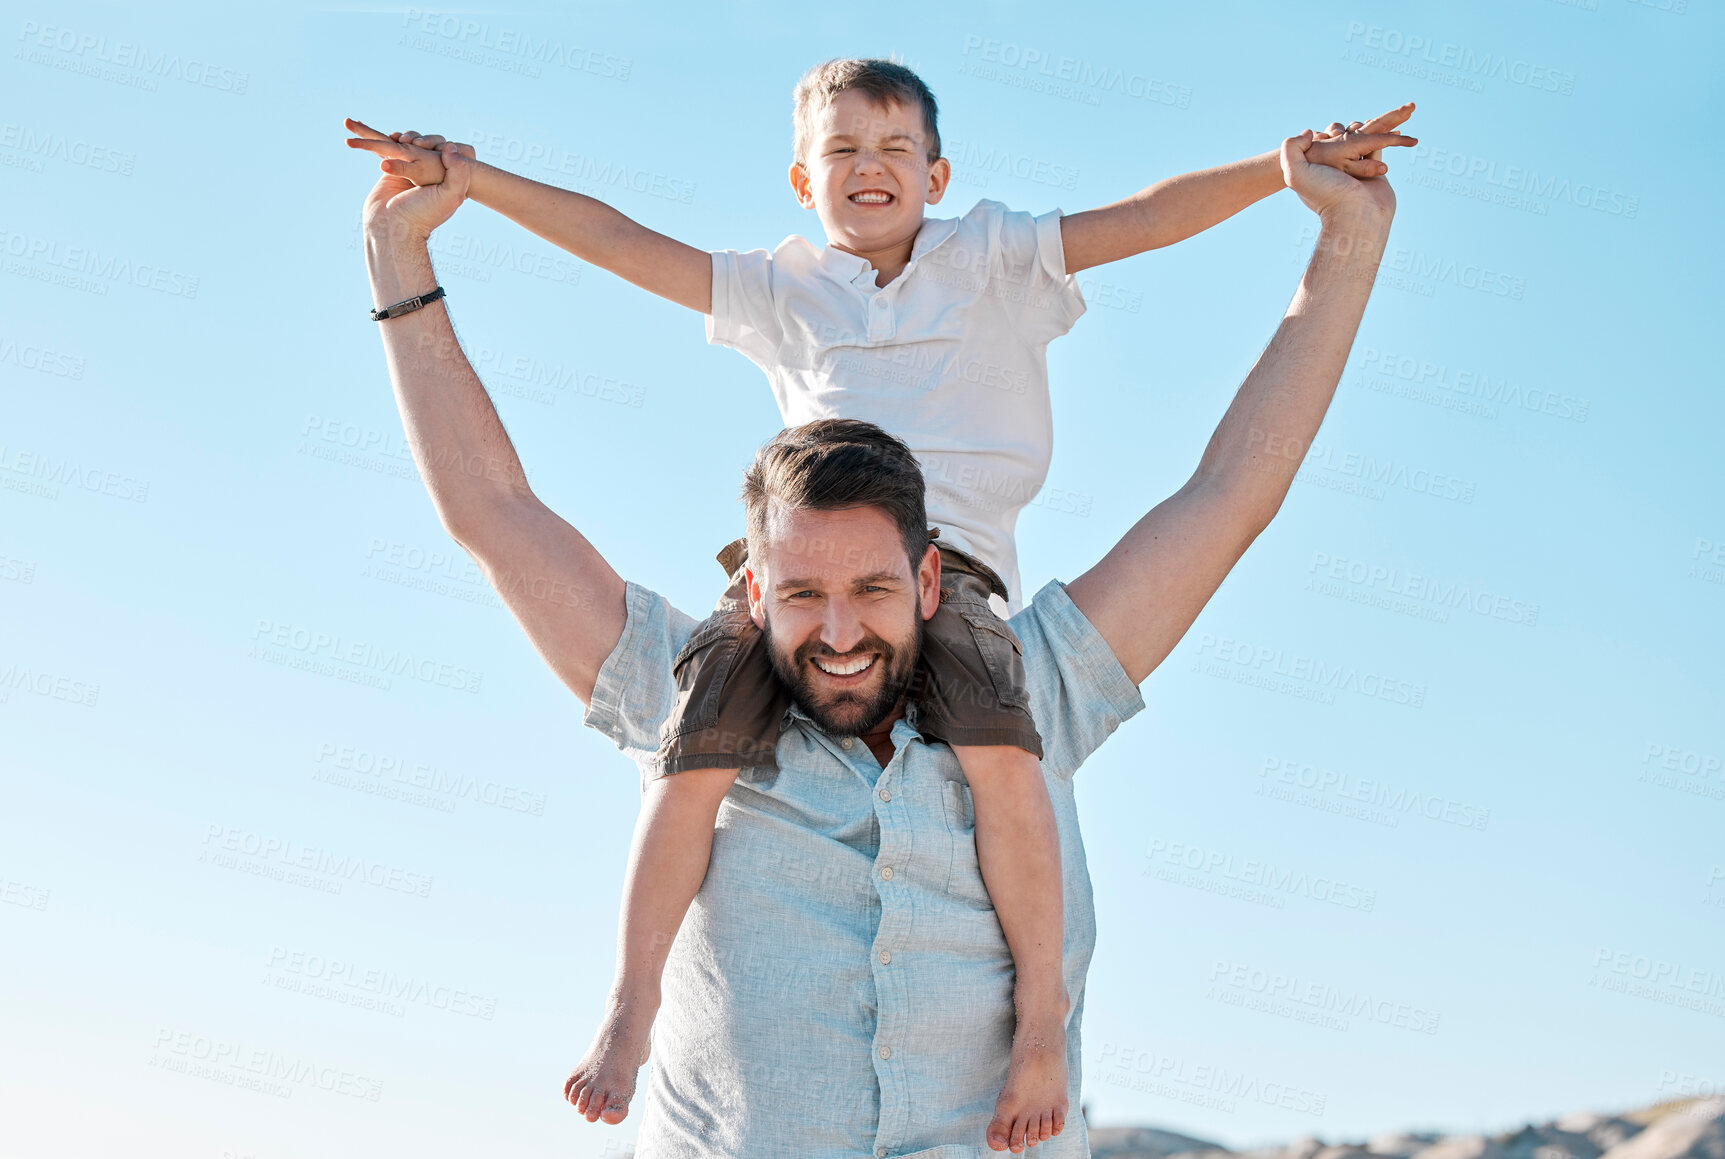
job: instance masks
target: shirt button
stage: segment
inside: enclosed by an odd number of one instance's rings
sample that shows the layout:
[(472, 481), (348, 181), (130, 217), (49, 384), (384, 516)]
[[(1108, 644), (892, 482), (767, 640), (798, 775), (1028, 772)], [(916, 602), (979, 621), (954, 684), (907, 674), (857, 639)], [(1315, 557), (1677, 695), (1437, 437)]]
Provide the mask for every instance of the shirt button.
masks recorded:
[(880, 799), (884, 802), (890, 801), (892, 796), (890, 790), (882, 788), (879, 792)]
[(879, 1050), (879, 1055), (881, 1059), (886, 1060), (891, 1058), (892, 1052), (890, 1046), (883, 1046)]
[(852, 738), (846, 737), (841, 739), (841, 747), (846, 750), (850, 750), (853, 746), (854, 742)]
[(888, 964), (891, 962), (892, 956), (889, 950), (882, 950), (879, 955), (879, 959), (882, 964)]
[(891, 866), (886, 866), (881, 869), (881, 876), (883, 879), (890, 880), (893, 875), (893, 870)]
[(888, 1150), (883, 1147), (878, 1147), (875, 1152), (877, 1159), (884, 1159), (888, 1154)]

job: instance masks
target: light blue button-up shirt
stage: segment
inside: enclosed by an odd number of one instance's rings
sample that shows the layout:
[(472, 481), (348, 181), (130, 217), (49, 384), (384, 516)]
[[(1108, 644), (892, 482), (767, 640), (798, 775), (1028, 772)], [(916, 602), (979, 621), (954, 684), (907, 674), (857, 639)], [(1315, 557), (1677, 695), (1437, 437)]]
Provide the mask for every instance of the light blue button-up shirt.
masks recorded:
[[(793, 707), (778, 745), (776, 777), (745, 769), (720, 805), (709, 869), (669, 956), (644, 1095), (636, 1099), (642, 1159), (862, 1159), (869, 1156), (963, 1159), (991, 1157), (983, 1136), (1007, 1073), (1013, 1025), (1013, 961), (978, 869), (970, 789), (950, 748), (920, 738), (913, 708), (890, 732), (896, 752), (883, 770), (862, 740), (829, 736)], [(1060, 834), (1064, 891), (1064, 979), (1072, 1005), (1068, 1029), (1069, 1111), (1065, 1133), (1034, 1149), (1039, 1159), (1089, 1155), (1081, 1098), (1080, 1020), (1095, 931), (1092, 893), (1076, 813), (1071, 776), (1091, 752), (1145, 703), (1112, 651), (1056, 581), (1009, 621), (1021, 640), (1031, 706), (1046, 748), (1043, 768)], [(624, 633), (600, 671), (584, 722), (616, 741), (648, 777), (661, 726), (676, 702), (671, 663), (697, 624), (657, 594), (630, 582)]]

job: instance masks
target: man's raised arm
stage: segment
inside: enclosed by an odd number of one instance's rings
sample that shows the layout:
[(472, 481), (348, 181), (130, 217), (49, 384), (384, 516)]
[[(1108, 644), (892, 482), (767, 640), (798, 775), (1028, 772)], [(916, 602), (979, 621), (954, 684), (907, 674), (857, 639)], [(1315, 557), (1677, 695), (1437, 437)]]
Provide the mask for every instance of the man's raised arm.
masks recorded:
[(1317, 246), (1283, 321), (1233, 399), (1187, 483), (1142, 518), (1098, 564), (1068, 585), (1069, 596), (1106, 640), (1134, 684), (1143, 681), (1179, 642), (1239, 557), (1276, 515), (1333, 396), (1369, 296), (1394, 214), (1395, 198), (1384, 177), (1360, 179), (1306, 160), (1312, 132), (1284, 141), (1280, 155), (1288, 183), (1322, 221)]
[[(544, 505), (528, 486), (518, 458), (489, 397), (459, 346), (442, 300), (379, 323), (398, 407), (413, 455), (444, 528), (478, 563), (547, 663), (584, 704), (590, 701), (599, 669), (620, 638), (625, 622), (624, 582), (581, 534)], [(435, 283), (427, 246), (430, 232), (451, 215), (466, 195), (459, 179), (419, 189), (404, 178), (385, 175), (372, 190), (363, 210), (366, 253), (376, 307), (382, 308), (431, 291)]]

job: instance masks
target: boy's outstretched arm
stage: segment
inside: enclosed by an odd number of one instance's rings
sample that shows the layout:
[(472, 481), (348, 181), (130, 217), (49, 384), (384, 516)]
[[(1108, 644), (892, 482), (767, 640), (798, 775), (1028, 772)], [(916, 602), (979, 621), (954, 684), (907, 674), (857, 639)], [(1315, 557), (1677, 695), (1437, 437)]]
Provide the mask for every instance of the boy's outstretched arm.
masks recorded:
[[(1109, 206), (1061, 217), (1062, 241), (1068, 274), (1182, 241), (1213, 226), (1285, 187), (1279, 149), (1236, 162), (1169, 178)], [(1394, 131), (1410, 117), (1415, 106), (1411, 102), (1363, 124), (1357, 122), (1340, 135), (1318, 133), (1306, 156), (1309, 163), (1332, 166), (1356, 178), (1371, 178), (1387, 172), (1387, 166), (1369, 155), (1385, 147), (1417, 144), (1417, 139)]]
[(445, 138), (408, 132), (387, 135), (350, 118), (344, 124), (355, 135), (347, 144), (379, 155), (384, 172), (422, 185), (441, 184), (447, 165), (469, 165), (468, 198), (488, 206), (562, 249), (658, 295), (706, 315), (711, 309), (711, 256), (707, 253), (647, 228), (599, 200), (520, 176), (478, 161), (471, 146), (457, 144), (454, 158), (441, 151)]

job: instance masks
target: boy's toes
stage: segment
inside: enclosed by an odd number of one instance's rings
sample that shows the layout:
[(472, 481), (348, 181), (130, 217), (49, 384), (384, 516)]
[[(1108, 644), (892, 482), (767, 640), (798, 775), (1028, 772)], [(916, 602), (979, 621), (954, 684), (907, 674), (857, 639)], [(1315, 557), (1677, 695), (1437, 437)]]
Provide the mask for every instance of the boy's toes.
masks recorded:
[(1009, 1140), (1010, 1124), (997, 1113), (987, 1128), (986, 1139), (989, 1147), (996, 1151), (1002, 1151), (1007, 1149)]
[(604, 1108), (599, 1117), (607, 1123), (614, 1125), (623, 1121), (627, 1117), (629, 1097), (621, 1094), (611, 1094), (604, 1104)]

